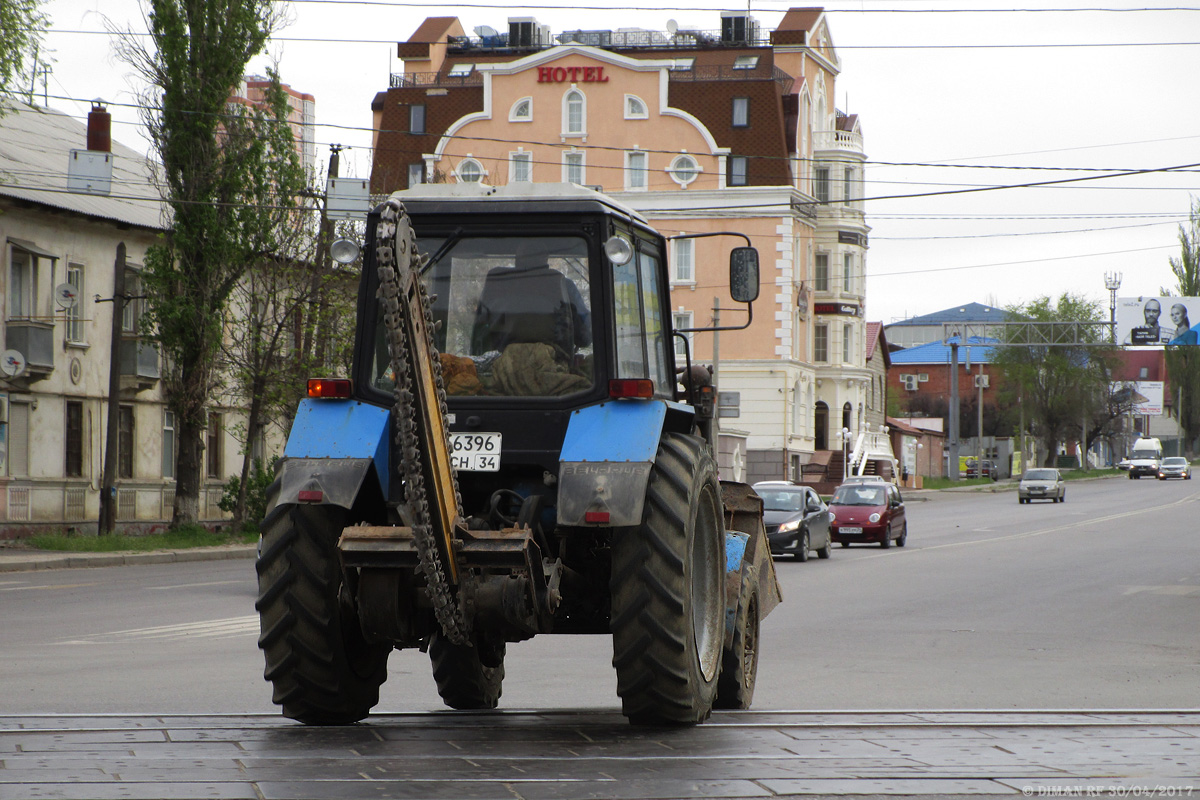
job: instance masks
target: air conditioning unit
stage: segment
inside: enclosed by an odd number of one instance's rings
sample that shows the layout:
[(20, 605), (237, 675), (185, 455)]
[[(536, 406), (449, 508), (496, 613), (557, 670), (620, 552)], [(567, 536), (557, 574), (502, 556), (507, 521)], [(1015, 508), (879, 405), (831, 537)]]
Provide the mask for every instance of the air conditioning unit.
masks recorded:
[(974, 384), (975, 388), (989, 388), (989, 379), (990, 375), (978, 375), (974, 376)]
[(917, 375), (907, 374), (899, 376), (906, 391), (917, 391), (919, 382)]

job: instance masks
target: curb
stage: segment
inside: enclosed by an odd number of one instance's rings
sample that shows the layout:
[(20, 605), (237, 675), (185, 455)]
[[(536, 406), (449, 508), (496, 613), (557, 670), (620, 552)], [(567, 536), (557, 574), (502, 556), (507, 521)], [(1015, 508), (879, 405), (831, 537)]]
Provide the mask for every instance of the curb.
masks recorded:
[(252, 544), (220, 547), (121, 553), (58, 553), (43, 551), (19, 551), (9, 554), (0, 552), (0, 573), (21, 572), (60, 569), (90, 568), (219, 560), (246, 559), (256, 557), (257, 546)]

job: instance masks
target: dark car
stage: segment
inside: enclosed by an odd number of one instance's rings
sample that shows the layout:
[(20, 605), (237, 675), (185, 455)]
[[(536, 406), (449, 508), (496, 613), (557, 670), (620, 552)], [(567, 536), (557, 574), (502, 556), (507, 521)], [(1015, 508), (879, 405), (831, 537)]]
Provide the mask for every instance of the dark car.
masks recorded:
[(967, 464), (966, 477), (975, 478), (980, 477), (989, 478), (994, 481), (998, 480), (999, 474), (997, 465), (993, 461), (986, 459), (981, 460), (973, 459), (968, 459)]
[(764, 500), (764, 523), (772, 555), (793, 554), (799, 561), (807, 561), (811, 550), (815, 550), (819, 558), (829, 558), (831, 551), (830, 526), (830, 514), (825, 504), (811, 487), (800, 486), (787, 482), (766, 481), (754, 484), (753, 488)]
[(829, 502), (829, 511), (831, 518), (831, 539), (846, 548), (853, 543), (877, 543), (884, 548), (890, 547), (893, 539), (900, 548), (906, 545), (907, 535), (905, 507), (898, 487), (889, 483), (866, 482), (840, 485)]

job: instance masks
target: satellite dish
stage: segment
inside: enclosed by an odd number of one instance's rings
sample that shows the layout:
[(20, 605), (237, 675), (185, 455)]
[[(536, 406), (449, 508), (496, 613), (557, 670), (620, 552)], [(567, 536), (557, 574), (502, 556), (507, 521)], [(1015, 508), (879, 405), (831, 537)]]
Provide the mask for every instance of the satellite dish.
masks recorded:
[(674, 19), (669, 19), (666, 23), (666, 29), (669, 34), (673, 35), (677, 32), (679, 27), (678, 22)]
[(24, 372), (26, 364), (24, 356), (18, 350), (8, 349), (3, 352), (0, 356), (0, 372), (9, 377), (18, 377)]
[(78, 302), (78, 291), (76, 287), (69, 283), (61, 283), (55, 289), (55, 299), (56, 303), (60, 308), (67, 309), (74, 308)]

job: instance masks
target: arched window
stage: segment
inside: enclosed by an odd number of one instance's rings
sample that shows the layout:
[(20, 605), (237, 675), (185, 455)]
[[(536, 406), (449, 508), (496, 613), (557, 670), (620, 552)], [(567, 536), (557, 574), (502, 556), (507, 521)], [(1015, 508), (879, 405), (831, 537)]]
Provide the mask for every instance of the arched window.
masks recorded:
[(509, 120), (513, 122), (532, 122), (532, 98), (526, 97), (518, 100), (514, 103), (510, 111)]
[(853, 418), (853, 408), (850, 402), (846, 402), (843, 407), (842, 420), (842, 427), (845, 429), (851, 429)]
[(586, 97), (579, 89), (572, 88), (564, 95), (563, 104), (563, 135), (570, 136), (581, 136), (586, 134)]
[(485, 174), (480, 162), (472, 158), (467, 158), (460, 161), (455, 172), (459, 182), (466, 183), (481, 182)]
[(629, 94), (625, 94), (625, 119), (648, 119), (647, 105), (639, 97)]

